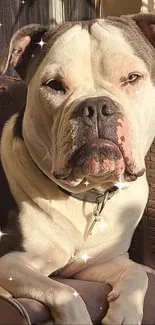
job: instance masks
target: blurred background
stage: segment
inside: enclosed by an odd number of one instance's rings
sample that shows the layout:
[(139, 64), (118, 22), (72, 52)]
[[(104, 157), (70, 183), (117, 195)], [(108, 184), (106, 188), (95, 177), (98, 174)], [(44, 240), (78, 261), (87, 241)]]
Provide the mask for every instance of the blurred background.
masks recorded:
[(0, 55), (8, 45), (11, 37), (14, 32), (21, 27), (27, 24), (34, 23), (38, 23), (46, 25), (50, 24), (53, 25), (69, 20), (85, 20), (91, 18), (99, 17), (103, 17), (108, 15), (112, 15), (119, 16), (123, 14), (128, 14), (142, 12), (151, 12), (155, 11), (155, 0), (0, 0), (0, 46)]

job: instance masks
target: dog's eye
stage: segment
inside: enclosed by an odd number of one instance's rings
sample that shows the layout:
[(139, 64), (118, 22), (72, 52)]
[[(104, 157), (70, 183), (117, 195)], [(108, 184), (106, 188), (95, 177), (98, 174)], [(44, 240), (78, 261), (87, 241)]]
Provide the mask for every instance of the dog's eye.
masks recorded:
[(130, 75), (129, 73), (127, 80), (126, 78), (126, 83), (130, 83), (130, 84), (134, 83), (140, 79), (141, 77), (142, 79), (142, 75), (139, 73), (131, 73)]
[(46, 87), (47, 86), (54, 90), (58, 92), (61, 92), (66, 93), (66, 91), (63, 85), (60, 81), (54, 79), (49, 81), (46, 83)]

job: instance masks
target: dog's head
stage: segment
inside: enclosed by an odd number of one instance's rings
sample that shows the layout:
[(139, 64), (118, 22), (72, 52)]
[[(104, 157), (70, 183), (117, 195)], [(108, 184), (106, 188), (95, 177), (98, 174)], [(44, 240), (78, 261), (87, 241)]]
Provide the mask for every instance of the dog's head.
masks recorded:
[(155, 131), (155, 52), (154, 48), (155, 40), (155, 16), (148, 14), (117, 18), (112, 17), (105, 19), (82, 22), (69, 22), (51, 29), (42, 27), (38, 25), (29, 25), (18, 31), (12, 38), (9, 51), (1, 65), (3, 71), (5, 71), (10, 61), (19, 74), (28, 84), (27, 102), (23, 122), (22, 130), (25, 143), (30, 154), (37, 165), (48, 177), (68, 190), (72, 186), (72, 192), (84, 191), (85, 187), (85, 179), (89, 182), (88, 188), (115, 182), (124, 179), (128, 181), (134, 180), (145, 172), (144, 157), (153, 139)]

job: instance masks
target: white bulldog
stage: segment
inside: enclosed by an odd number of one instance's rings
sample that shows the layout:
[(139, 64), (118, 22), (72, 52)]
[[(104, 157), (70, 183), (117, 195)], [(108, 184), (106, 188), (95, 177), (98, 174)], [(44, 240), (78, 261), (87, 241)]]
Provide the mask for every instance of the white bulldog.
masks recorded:
[[(40, 301), (49, 306), (51, 310), (51, 324), (92, 324), (91, 320), (81, 296), (74, 297), (72, 288), (48, 278), (50, 274), (57, 274), (61, 276), (107, 283), (111, 285), (112, 291), (108, 296), (109, 310), (102, 324), (140, 324), (143, 316), (143, 303), (147, 287), (147, 275), (143, 267), (130, 260), (127, 253), (131, 242), (132, 235), (142, 216), (148, 198), (148, 187), (146, 179), (144, 158), (153, 140), (155, 132), (155, 15), (139, 15), (134, 16), (112, 17), (81, 22), (68, 22), (51, 29), (37, 25), (29, 25), (16, 32), (11, 41), (9, 52), (1, 63), (1, 72), (5, 72), (10, 63), (29, 86), (25, 111), (11, 117), (4, 127), (1, 143), (1, 154), (3, 166), (13, 195), (18, 206), (18, 214), (8, 220), (7, 229), (2, 229), (7, 235), (1, 237), (0, 285), (16, 297), (29, 297)], [(14, 245), (14, 231), (19, 240)], [(121, 186), (122, 190), (115, 190)]]

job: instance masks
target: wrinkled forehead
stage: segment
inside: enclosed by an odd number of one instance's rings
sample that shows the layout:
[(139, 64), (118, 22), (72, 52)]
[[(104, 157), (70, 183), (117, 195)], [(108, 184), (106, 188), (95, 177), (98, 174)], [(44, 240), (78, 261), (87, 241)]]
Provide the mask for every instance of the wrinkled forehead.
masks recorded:
[(110, 24), (108, 24), (107, 20), (102, 19), (95, 22), (91, 24), (90, 28), (83, 28), (82, 24), (76, 24), (58, 38), (53, 45), (47, 56), (50, 61), (50, 57), (55, 56), (55, 58), (58, 53), (60, 59), (64, 58), (68, 54), (67, 56), (71, 56), (74, 53), (78, 53), (82, 55), (89, 52), (93, 52), (94, 50), (103, 51), (102, 54), (107, 54), (107, 51), (115, 53), (133, 53), (131, 46), (127, 42), (123, 36), (122, 30)]
[(78, 78), (82, 78), (91, 80), (93, 75), (100, 73), (106, 77), (106, 76), (110, 79), (115, 78), (121, 73), (123, 75), (137, 69), (137, 64), (139, 69), (142, 64), (144, 67), (144, 62), (135, 55), (134, 50), (130, 43), (125, 38), (122, 29), (109, 23), (107, 19), (100, 19), (88, 24), (76, 23), (72, 26), (71, 26), (64, 32), (57, 37), (47, 53), (40, 66), (38, 72), (46, 76), (46, 79), (56, 76), (60, 76), (68, 79), (68, 84), (74, 74), (75, 86), (76, 86), (75, 75)]
[(46, 56), (46, 61), (48, 61), (50, 65), (56, 63), (61, 64), (62, 60), (64, 66), (73, 63), (75, 64), (75, 61), (77, 61), (77, 65), (80, 65), (80, 58), (86, 66), (90, 59), (101, 57), (107, 61), (110, 55), (110, 60), (113, 57), (122, 57), (133, 54), (133, 51), (131, 47), (124, 38), (120, 29), (107, 23), (105, 19), (94, 22), (89, 29), (82, 27), (82, 24), (77, 24), (72, 27), (58, 38), (55, 42), (52, 47), (49, 51)]

